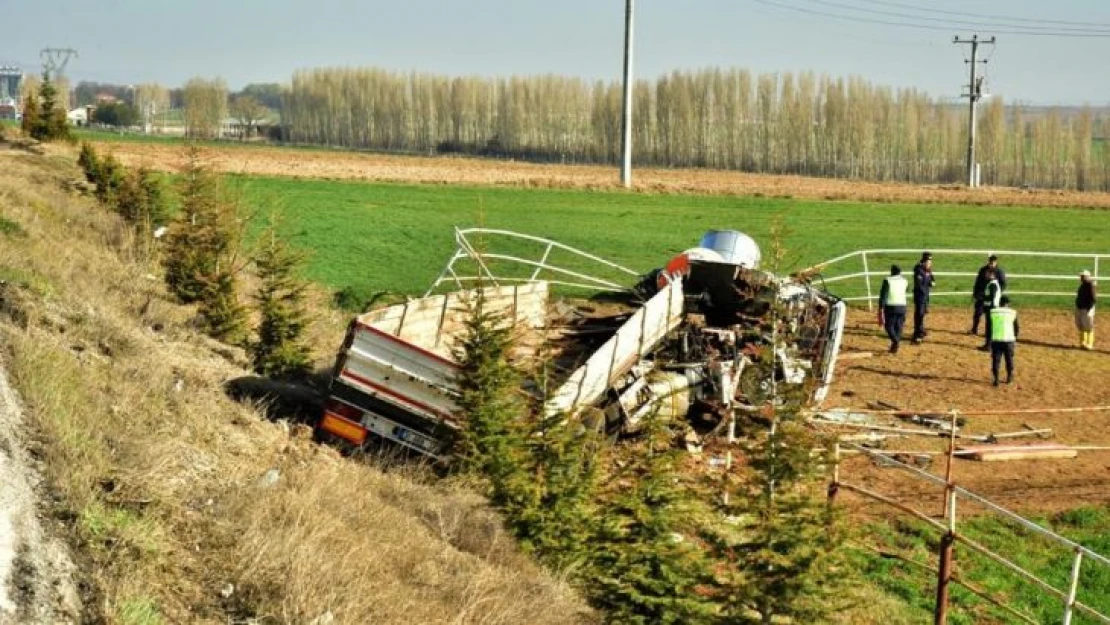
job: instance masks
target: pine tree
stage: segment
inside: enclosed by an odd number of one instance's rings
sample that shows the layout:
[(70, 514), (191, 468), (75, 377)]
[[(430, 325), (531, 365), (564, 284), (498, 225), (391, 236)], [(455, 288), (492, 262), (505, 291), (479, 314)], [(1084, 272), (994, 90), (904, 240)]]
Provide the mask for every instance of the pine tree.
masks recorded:
[(239, 219), (237, 205), (223, 197), (217, 178), (202, 165), (198, 148), (191, 146), (188, 152), (181, 183), (181, 209), (177, 219), (171, 224), (164, 263), (168, 288), (184, 303), (200, 302), (199, 315), (204, 330), (215, 338), (234, 343), (242, 340), (246, 323), (245, 310), (237, 301), (236, 276), (239, 270), (236, 261), (241, 235), (242, 224)]
[(103, 204), (116, 211), (119, 191), (124, 182), (126, 171), (124, 167), (113, 155), (109, 154), (98, 160), (94, 171), (95, 177), (93, 181), (96, 185), (95, 197)]
[(100, 159), (94, 147), (89, 142), (82, 142), (78, 159), (78, 164), (82, 169), (88, 182), (95, 183), (99, 176)]
[(33, 137), (40, 127), (40, 109), (39, 100), (33, 92), (29, 92), (24, 99), (23, 106), (23, 114), (21, 122), (21, 129), (24, 135)]
[[(525, 549), (536, 554), (545, 564), (558, 571), (579, 575), (589, 561), (590, 549), (598, 529), (597, 495), (601, 460), (600, 442), (595, 434), (566, 421), (564, 414), (534, 418), (536, 426), (527, 439), (529, 445), (529, 469), (535, 489), (516, 518), (510, 519), (510, 526)], [(533, 410), (533, 414), (542, 415), (542, 405)]]
[(482, 475), (490, 481), (490, 501), (513, 518), (519, 517), (535, 498), (535, 489), (528, 471), (528, 458), (523, 421), (527, 408), (519, 392), (522, 377), (508, 360), (512, 344), (512, 331), (501, 316), (489, 311), (484, 292), (480, 285), (469, 304), (470, 310), (461, 339), (456, 350), (456, 359), (460, 366), (456, 379), (459, 395), (456, 404), (464, 425), (456, 442), (454, 455), (458, 471)]
[(179, 214), (170, 226), (164, 263), (168, 288), (185, 304), (200, 301), (205, 287), (204, 277), (214, 275), (220, 258), (230, 250), (231, 245), (227, 213), (216, 176), (202, 165), (199, 149), (191, 145), (186, 156), (186, 163), (181, 172), (179, 192), (181, 204)]
[(729, 616), (732, 622), (768, 623), (785, 616), (796, 622), (823, 622), (837, 607), (835, 598), (845, 582), (838, 549), (845, 537), (833, 511), (825, 502), (819, 463), (811, 451), (821, 443), (798, 415), (797, 404), (776, 408), (775, 425), (766, 435), (748, 442), (744, 447), (749, 469), (742, 478), (733, 503), (725, 510), (742, 520), (734, 529), (734, 539), (722, 545), (724, 553), (742, 573), (743, 585), (730, 589)]
[(159, 175), (146, 167), (140, 167), (137, 171), (137, 177), (145, 199), (145, 212), (140, 220), (146, 222), (144, 228), (146, 232), (151, 233), (158, 227), (167, 224), (170, 220), (172, 214), (166, 194), (164, 185)]
[(254, 259), (260, 282), (255, 298), (261, 317), (256, 340), (251, 346), (253, 368), (257, 373), (272, 377), (285, 377), (299, 375), (307, 371), (311, 363), (309, 351), (302, 338), (309, 319), (303, 302), (307, 284), (296, 275), (304, 263), (305, 256), (291, 249), (277, 238), (276, 227), (272, 224), (263, 237), (263, 247)]
[(679, 451), (673, 448), (672, 435), (660, 419), (653, 417), (648, 422), (646, 449), (639, 450), (623, 471), (608, 480), (614, 489), (603, 503), (603, 513), (590, 564), (590, 579), (586, 591), (595, 606), (605, 610), (612, 622), (643, 624), (669, 623), (678, 624), (712, 623), (718, 610), (709, 592), (713, 578), (711, 564), (695, 540), (700, 535), (699, 522), (707, 512), (689, 488), (678, 480)]
[(221, 268), (218, 262), (215, 272), (202, 277), (202, 288), (198, 312), (203, 330), (210, 336), (227, 343), (238, 344), (242, 342), (246, 327), (246, 309), (239, 303), (234, 271), (229, 268)]
[(39, 90), (40, 103), (37, 118), (29, 124), (31, 137), (42, 141), (72, 140), (68, 122), (66, 109), (58, 104), (57, 97), (57, 90), (48, 72), (45, 72)]

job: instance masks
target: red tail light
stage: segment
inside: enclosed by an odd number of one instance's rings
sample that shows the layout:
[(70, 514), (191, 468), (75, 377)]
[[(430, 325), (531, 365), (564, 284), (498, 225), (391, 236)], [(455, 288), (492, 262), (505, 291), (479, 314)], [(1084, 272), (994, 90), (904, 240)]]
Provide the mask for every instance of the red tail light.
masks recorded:
[(350, 405), (331, 399), (325, 405), (324, 413), (319, 424), (320, 429), (345, 439), (354, 444), (360, 445), (366, 440), (367, 430), (361, 426), (362, 411)]

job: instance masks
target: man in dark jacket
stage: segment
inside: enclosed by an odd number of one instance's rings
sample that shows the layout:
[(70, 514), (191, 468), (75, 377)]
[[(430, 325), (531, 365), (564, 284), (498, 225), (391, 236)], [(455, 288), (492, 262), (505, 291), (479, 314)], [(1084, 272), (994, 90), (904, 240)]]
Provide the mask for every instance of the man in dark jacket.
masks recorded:
[(988, 271), (993, 272), (1001, 289), (1006, 290), (1006, 278), (1005, 273), (999, 265), (997, 255), (991, 254), (988, 259), (988, 263), (979, 269), (973, 288), (974, 311), (972, 329), (968, 332), (973, 335), (978, 333), (979, 323), (985, 312), (985, 302), (984, 297), (989, 281), (987, 275)]
[(1080, 283), (1075, 301), (1075, 323), (1080, 336), (1081, 347), (1086, 350), (1094, 350), (1094, 320), (1096, 300), (1096, 293), (1095, 284), (1089, 271), (1085, 270), (1080, 275)]
[(928, 312), (929, 298), (931, 289), (935, 284), (932, 269), (932, 255), (928, 252), (924, 252), (919, 262), (914, 268), (913, 288), (914, 310), (914, 330), (912, 340), (913, 344), (920, 344), (927, 335), (925, 328), (925, 317)]

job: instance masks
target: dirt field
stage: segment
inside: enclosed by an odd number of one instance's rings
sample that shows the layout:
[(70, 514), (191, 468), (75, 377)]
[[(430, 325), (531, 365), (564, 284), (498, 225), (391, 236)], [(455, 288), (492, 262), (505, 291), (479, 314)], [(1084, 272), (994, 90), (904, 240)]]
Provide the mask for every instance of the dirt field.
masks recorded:
[[(604, 166), (550, 165), (459, 157), (418, 157), (335, 151), (242, 146), (230, 146), (225, 149), (207, 149), (210, 165), (225, 172), (260, 175), (349, 180), (598, 189), (619, 189), (616, 167)], [(637, 169), (634, 174), (635, 188), (646, 192), (751, 195), (820, 200), (848, 200), (870, 202), (898, 202), (1110, 208), (1110, 194), (986, 187), (972, 191), (958, 185), (947, 186), (865, 182), (694, 169)], [(184, 149), (181, 145), (134, 142), (101, 142), (98, 146), (115, 154), (128, 166), (144, 165), (159, 170), (174, 170), (183, 163)]]
[[(886, 354), (888, 342), (869, 313), (861, 310), (850, 318), (836, 380), (825, 406), (865, 408), (869, 402), (881, 400), (909, 410), (934, 411), (1022, 410), (1102, 406), (1110, 405), (1110, 344), (1104, 338), (1092, 353), (1078, 350), (1070, 311), (1019, 311), (1021, 331), (1016, 357), (1014, 385), (990, 386), (990, 355), (976, 350), (982, 339), (968, 335), (971, 310), (939, 310), (928, 316), (929, 335), (923, 345), (904, 344), (898, 354)], [(1006, 506), (1030, 512), (1049, 512), (1087, 504), (1110, 503), (1110, 451), (1083, 451), (1077, 459), (995, 462), (955, 461), (955, 482)], [(1053, 428), (1052, 442), (1089, 446), (1110, 446), (1110, 411), (1054, 414), (1048, 412), (995, 416), (969, 416), (963, 433), (984, 434), (1020, 431), (1027, 424), (1034, 428)], [(908, 478), (903, 470), (876, 467), (867, 457), (851, 457), (843, 465), (841, 478), (938, 513), (942, 490)], [(885, 448), (903, 450), (943, 450), (945, 440), (914, 437), (886, 440)], [(928, 470), (943, 475), (944, 458), (937, 456)], [(1038, 438), (1018, 438), (1006, 444), (1033, 442)]]

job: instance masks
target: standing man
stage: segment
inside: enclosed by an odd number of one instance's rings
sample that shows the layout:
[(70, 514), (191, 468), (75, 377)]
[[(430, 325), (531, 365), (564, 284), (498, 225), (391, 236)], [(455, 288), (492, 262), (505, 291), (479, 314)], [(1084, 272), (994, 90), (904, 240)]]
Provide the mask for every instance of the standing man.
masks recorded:
[(985, 311), (983, 296), (986, 290), (988, 282), (987, 271), (993, 271), (1002, 289), (1006, 289), (1006, 280), (1005, 273), (998, 264), (998, 256), (992, 253), (988, 258), (987, 264), (981, 267), (978, 272), (973, 288), (974, 311), (972, 329), (968, 332), (973, 335), (977, 334), (980, 320), (983, 316)]
[(929, 300), (931, 289), (935, 284), (932, 269), (932, 256), (930, 252), (923, 252), (921, 259), (914, 269), (913, 297), (914, 303), (914, 331), (912, 339), (913, 344), (920, 344), (927, 335), (925, 328), (925, 317), (928, 312)]
[(1001, 303), (1003, 289), (993, 269), (988, 269), (986, 276), (987, 282), (986, 287), (982, 294), (982, 306), (986, 319), (986, 328), (984, 344), (979, 349), (982, 351), (990, 351), (992, 340), (992, 331), (993, 317), (990, 315), (992, 310), (999, 307)]
[(1092, 350), (1094, 346), (1094, 321), (1096, 298), (1095, 284), (1089, 271), (1085, 270), (1080, 273), (1080, 283), (1075, 301), (1075, 323), (1080, 335), (1081, 347), (1086, 350)]
[(1013, 380), (1013, 364), (1015, 344), (1019, 331), (1016, 311), (1009, 307), (1010, 301), (1007, 296), (1001, 296), (1000, 305), (990, 311), (990, 319), (989, 332), (993, 382), (993, 386), (999, 386), (999, 370), (1000, 360), (1005, 359), (1007, 373), (1006, 384), (1011, 384)]
[(891, 265), (890, 275), (884, 279), (880, 293), (880, 302), (879, 321), (884, 328), (891, 342), (889, 353), (897, 353), (900, 344), (906, 313), (908, 281), (901, 275), (901, 268), (897, 265)]

